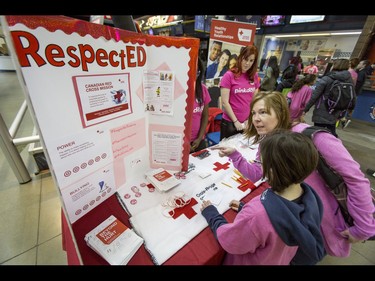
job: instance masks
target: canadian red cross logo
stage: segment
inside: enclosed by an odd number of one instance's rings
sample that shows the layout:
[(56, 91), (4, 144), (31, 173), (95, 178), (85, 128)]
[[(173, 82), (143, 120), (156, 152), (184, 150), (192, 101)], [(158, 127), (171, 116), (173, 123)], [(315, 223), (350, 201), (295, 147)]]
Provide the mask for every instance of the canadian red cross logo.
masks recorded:
[(229, 168), (230, 164), (229, 162), (228, 162), (224, 164), (218, 163), (220, 162), (216, 162), (213, 164), (217, 167), (213, 168), (213, 170), (218, 171), (222, 169), (223, 169), (225, 170)]

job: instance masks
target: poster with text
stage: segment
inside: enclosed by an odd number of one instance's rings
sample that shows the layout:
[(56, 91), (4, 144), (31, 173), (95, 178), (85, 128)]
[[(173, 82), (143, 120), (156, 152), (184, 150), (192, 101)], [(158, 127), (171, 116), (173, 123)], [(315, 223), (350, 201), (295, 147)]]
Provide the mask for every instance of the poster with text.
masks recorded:
[[(28, 107), (35, 121), (48, 163), (69, 221), (73, 223), (106, 199), (119, 188), (129, 183), (132, 175), (144, 173), (148, 169), (166, 166), (177, 171), (187, 169), (189, 156), (189, 144), (194, 97), (194, 87), (199, 45), (199, 39), (170, 37), (151, 36), (61, 16), (1, 16), (1, 22), (7, 42), (13, 55), (17, 72), (28, 103)], [(158, 73), (158, 83), (144, 73)], [(157, 114), (151, 110), (145, 110), (151, 101)], [(168, 150), (168, 155), (163, 155), (161, 144)], [(144, 88), (153, 87), (152, 91)], [(157, 164), (155, 159), (161, 159)]]
[(218, 86), (222, 77), (235, 63), (242, 47), (248, 45), (253, 45), (256, 29), (256, 24), (241, 22), (224, 20), (212, 19), (211, 23), (211, 27), (209, 45), (205, 82), (207, 87)]

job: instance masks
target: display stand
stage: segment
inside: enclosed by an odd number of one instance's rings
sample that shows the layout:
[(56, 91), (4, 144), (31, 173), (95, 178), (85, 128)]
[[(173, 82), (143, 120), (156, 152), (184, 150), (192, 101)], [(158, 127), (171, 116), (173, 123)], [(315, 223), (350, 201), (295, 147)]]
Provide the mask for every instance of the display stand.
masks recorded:
[[(72, 230), (72, 224), (94, 214), (98, 215), (97, 208), (114, 196), (119, 188), (127, 185), (132, 177), (142, 175), (149, 169), (163, 168), (175, 171), (187, 170), (190, 146), (191, 118), (193, 110), (199, 43), (199, 39), (151, 36), (61, 16), (3, 16), (1, 21), (8, 46), (15, 59), (15, 66), (32, 118), (38, 129), (45, 156), (60, 197), (68, 228)], [(78, 250), (74, 261), (82, 261)], [(77, 243), (73, 234), (73, 245)], [(95, 218), (97, 225), (101, 219)]]

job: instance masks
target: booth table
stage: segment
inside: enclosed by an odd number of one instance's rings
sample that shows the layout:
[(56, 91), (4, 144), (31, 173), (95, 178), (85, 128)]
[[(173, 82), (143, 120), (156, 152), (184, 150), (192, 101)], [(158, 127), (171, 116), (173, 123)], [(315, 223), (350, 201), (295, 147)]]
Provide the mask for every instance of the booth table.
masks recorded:
[[(80, 219), (71, 225), (73, 234), (70, 230), (64, 213), (62, 211), (62, 227), (63, 247), (67, 254), (68, 265), (109, 265), (107, 262), (86, 245), (84, 238), (85, 234), (111, 215), (115, 216), (127, 226), (131, 227), (128, 214), (124, 210), (116, 194), (114, 194), (104, 202)], [(209, 227), (206, 228), (162, 265), (221, 265), (225, 253), (218, 243)], [(143, 244), (127, 265), (155, 265)], [(268, 187), (265, 182), (255, 189), (241, 200), (247, 202), (258, 195)], [(224, 217), (231, 223), (234, 219), (237, 212), (229, 210), (224, 213)], [(72, 234), (76, 238), (79, 253), (83, 262), (81, 264), (73, 241)]]
[[(110, 216), (113, 215), (128, 227), (134, 229), (145, 241), (127, 265), (217, 265), (221, 264), (225, 253), (217, 241), (200, 212), (200, 207), (202, 200), (210, 200), (230, 223), (234, 220), (237, 213), (229, 208), (229, 204), (232, 199), (242, 200), (246, 202), (258, 195), (267, 188), (268, 184), (261, 181), (254, 183), (241, 176), (236, 178), (236, 171), (227, 157), (219, 157), (218, 150), (213, 150), (209, 148), (189, 155), (189, 168), (185, 176), (176, 187), (167, 192), (149, 191), (149, 184), (134, 175), (127, 185), (119, 188), (117, 192), (79, 219), (70, 224), (63, 212), (62, 221), (63, 245), (68, 257), (68, 264), (99, 265), (108, 265), (108, 263), (90, 248), (84, 239), (85, 235)], [(239, 134), (228, 139), (224, 145), (234, 145), (247, 160), (255, 159), (257, 151), (257, 146), (253, 146), (243, 139), (243, 135)], [(178, 193), (183, 193), (194, 202), (176, 210), (176, 215), (166, 216), (163, 201)], [(139, 194), (134, 194), (134, 188), (138, 190)], [(73, 246), (76, 240), (77, 247)]]

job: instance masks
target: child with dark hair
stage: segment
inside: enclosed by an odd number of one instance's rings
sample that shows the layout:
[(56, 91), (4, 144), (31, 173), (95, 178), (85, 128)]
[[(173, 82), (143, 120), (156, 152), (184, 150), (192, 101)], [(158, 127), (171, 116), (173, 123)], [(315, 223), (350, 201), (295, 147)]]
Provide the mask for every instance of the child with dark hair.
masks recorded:
[(314, 171), (318, 163), (319, 155), (312, 141), (304, 135), (284, 129), (276, 129), (264, 138), (260, 144), (260, 156), (263, 173), (263, 178), (267, 179), (271, 187), (245, 204), (233, 199), (230, 204), (231, 208), (239, 212), (232, 223), (228, 223), (225, 219), (209, 201), (203, 201), (201, 210), (216, 238), (220, 244), (227, 253), (224, 260), (225, 265), (313, 265), (320, 261), (325, 255), (323, 238), (320, 228), (323, 212), (322, 202), (316, 192), (309, 185), (304, 182), (305, 178)]
[(287, 98), (289, 105), (290, 118), (293, 123), (295, 121), (300, 122), (304, 122), (303, 114), (305, 106), (310, 99), (313, 92), (311, 86), (315, 84), (317, 77), (315, 74), (308, 74), (303, 78), (296, 81), (293, 85), (290, 92), (287, 94)]

